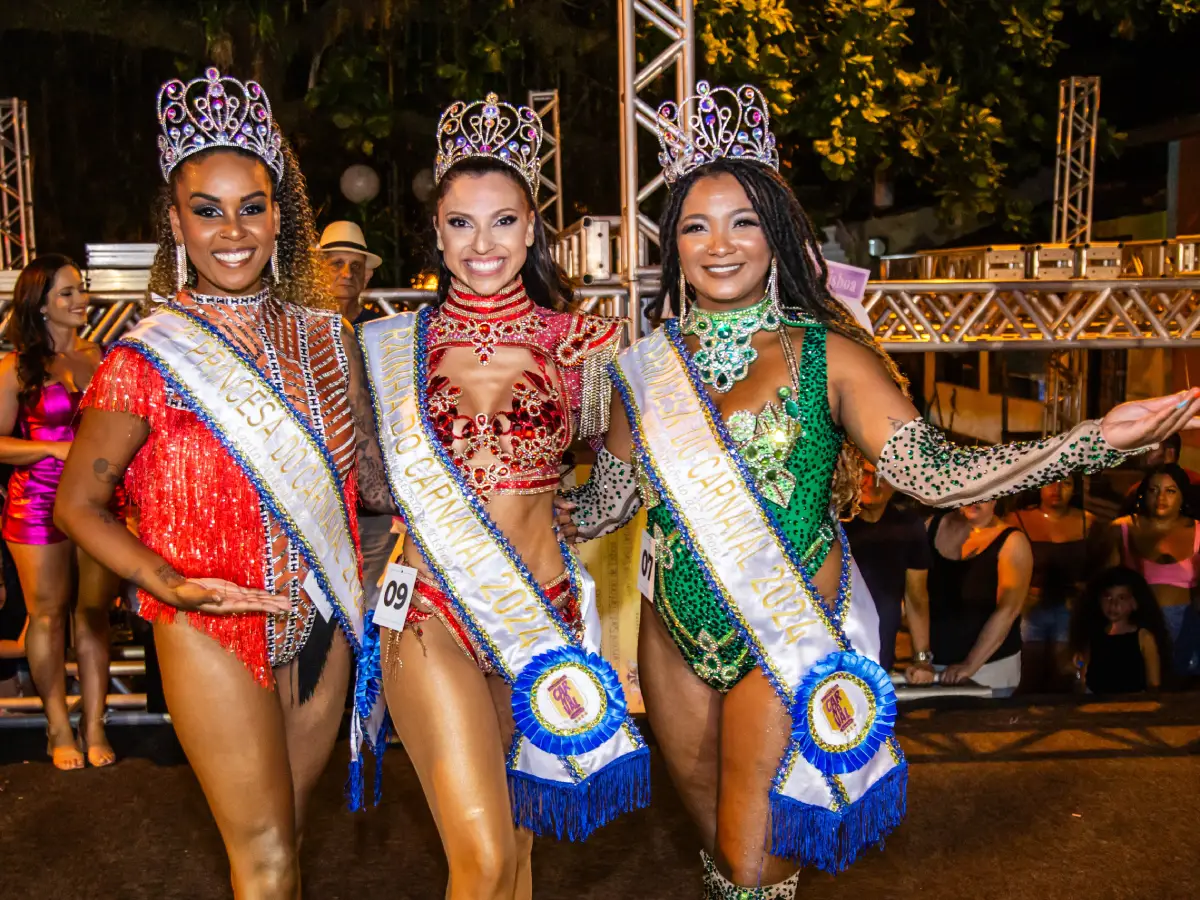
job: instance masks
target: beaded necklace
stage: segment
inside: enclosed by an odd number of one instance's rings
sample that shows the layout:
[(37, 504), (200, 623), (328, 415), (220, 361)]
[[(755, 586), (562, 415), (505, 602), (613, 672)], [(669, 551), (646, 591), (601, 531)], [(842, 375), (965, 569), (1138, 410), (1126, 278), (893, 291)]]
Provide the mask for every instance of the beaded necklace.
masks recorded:
[(703, 382), (719, 393), (726, 393), (739, 381), (747, 377), (750, 365), (758, 358), (758, 353), (751, 344), (754, 334), (760, 331), (778, 331), (783, 319), (777, 300), (768, 292), (762, 300), (751, 306), (730, 311), (716, 311), (704, 309), (693, 304), (682, 321), (682, 334), (697, 336), (700, 346), (693, 356), (693, 361)]

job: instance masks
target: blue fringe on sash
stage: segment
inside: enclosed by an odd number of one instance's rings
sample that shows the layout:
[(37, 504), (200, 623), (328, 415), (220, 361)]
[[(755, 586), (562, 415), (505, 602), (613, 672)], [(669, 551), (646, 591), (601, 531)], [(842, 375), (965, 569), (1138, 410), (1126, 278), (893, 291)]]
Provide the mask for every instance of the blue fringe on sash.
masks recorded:
[(647, 807), (650, 802), (650, 751), (644, 745), (578, 783), (568, 783), (539, 778), (530, 774), (509, 769), (508, 780), (513, 819), (515, 824), (540, 835), (553, 835), (562, 840), (581, 841), (623, 813)]
[[(355, 678), (354, 711), (361, 719), (364, 729), (380, 694), (382, 681), (379, 630), (369, 618), (365, 623), (361, 655), (357, 663)], [(364, 754), (360, 749), (358, 758), (351, 761), (349, 774), (344, 792), (351, 812), (364, 809)], [(372, 744), (369, 735), (364, 733), (364, 743), (369, 747), (375, 759), (375, 769), (373, 806), (380, 803), (382, 791), (382, 758), (387, 746), (387, 739), (390, 729), (390, 718), (386, 712), (378, 741)]]
[(803, 866), (813, 866), (834, 875), (848, 868), (863, 849), (874, 846), (882, 847), (885, 839), (902, 821), (906, 815), (907, 763), (901, 763), (872, 785), (864, 795), (844, 809), (835, 812), (823, 807), (804, 804), (773, 791), (770, 796), (771, 834), (770, 852), (774, 855), (797, 861)]

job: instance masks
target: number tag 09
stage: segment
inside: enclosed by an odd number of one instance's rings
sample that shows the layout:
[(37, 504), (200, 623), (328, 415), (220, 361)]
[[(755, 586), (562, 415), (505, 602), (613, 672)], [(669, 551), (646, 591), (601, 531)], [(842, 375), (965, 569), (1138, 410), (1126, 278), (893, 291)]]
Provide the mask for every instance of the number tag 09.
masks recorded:
[(415, 569), (398, 563), (389, 563), (386, 569), (384, 580), (374, 612), (373, 620), (377, 626), (390, 628), (397, 631), (403, 629), (411, 600), (417, 573)]
[(653, 601), (654, 593), (656, 557), (656, 550), (654, 537), (643, 530), (641, 537), (641, 542), (638, 573), (638, 587), (640, 594), (648, 600)]

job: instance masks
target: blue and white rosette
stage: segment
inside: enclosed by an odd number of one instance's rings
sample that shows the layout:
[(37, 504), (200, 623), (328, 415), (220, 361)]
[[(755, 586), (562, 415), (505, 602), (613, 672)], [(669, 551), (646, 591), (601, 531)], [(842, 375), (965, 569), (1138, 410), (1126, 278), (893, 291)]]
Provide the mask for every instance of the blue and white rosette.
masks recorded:
[(597, 750), (618, 732), (627, 717), (627, 706), (616, 670), (600, 655), (571, 644), (546, 651), (533, 658), (520, 673), (513, 684), (513, 711), (516, 728), (537, 748), (555, 756), (574, 756)]
[(869, 764), (887, 739), (893, 735), (896, 716), (896, 694), (888, 673), (877, 663), (857, 653), (843, 651), (830, 654), (814, 666), (799, 686), (792, 711), (793, 727), (792, 737), (802, 756), (822, 773), (840, 775), (858, 771)]

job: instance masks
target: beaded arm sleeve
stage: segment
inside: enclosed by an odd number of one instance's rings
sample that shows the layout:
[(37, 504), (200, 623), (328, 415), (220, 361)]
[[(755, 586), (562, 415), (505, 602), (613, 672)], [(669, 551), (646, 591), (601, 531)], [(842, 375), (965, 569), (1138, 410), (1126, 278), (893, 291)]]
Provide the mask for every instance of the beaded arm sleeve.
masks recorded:
[(1099, 420), (1085, 421), (1068, 432), (1038, 441), (1018, 442), (978, 448), (955, 445), (938, 429), (921, 419), (914, 419), (895, 432), (881, 450), (877, 467), (879, 474), (897, 489), (931, 506), (947, 507), (985, 501), (1066, 478), (1075, 471), (1091, 473), (1114, 466), (1140, 450), (1126, 452), (1115, 449), (1102, 437)]
[(563, 493), (564, 498), (577, 505), (573, 517), (577, 527), (579, 540), (585, 541), (604, 536), (618, 529), (630, 521), (641, 507), (633, 465), (622, 461), (602, 447), (598, 452), (596, 462), (586, 483)]

